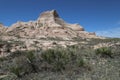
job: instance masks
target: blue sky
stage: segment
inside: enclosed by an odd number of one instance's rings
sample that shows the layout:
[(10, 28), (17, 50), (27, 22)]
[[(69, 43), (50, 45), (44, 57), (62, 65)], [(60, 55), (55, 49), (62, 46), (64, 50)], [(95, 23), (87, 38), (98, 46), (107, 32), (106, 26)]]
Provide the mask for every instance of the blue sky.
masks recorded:
[[(117, 35), (117, 37), (120, 37), (120, 35), (118, 35), (119, 34), (114, 32), (116, 32), (115, 30), (120, 31), (118, 30), (120, 27), (120, 0), (0, 0), (0, 23), (1, 21), (4, 25), (9, 26), (14, 23), (18, 21), (23, 21), (36, 20), (39, 16), (41, 12), (48, 10), (56, 9), (62, 19), (63, 18), (66, 22), (73, 23), (78, 23), (82, 25), (85, 29), (86, 30), (90, 32), (97, 32), (97, 34), (102, 35), (108, 36), (112, 34), (112, 36), (115, 37)], [(111, 30), (114, 30), (113, 33), (111, 33)], [(107, 34), (104, 34), (106, 33), (107, 31)], [(103, 34), (104, 31), (105, 33)]]

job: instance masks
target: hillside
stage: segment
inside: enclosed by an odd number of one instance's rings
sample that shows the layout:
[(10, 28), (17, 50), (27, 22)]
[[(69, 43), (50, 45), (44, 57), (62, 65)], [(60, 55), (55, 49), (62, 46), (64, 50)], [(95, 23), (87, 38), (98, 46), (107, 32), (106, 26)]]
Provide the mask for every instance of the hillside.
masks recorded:
[[(7, 50), (6, 53), (10, 53), (8, 56), (0, 58), (0, 80), (31, 80), (29, 79), (36, 80), (119, 80), (120, 76), (120, 68), (119, 70), (120, 64), (120, 39), (92, 39), (90, 40), (91, 41), (83, 40), (88, 43), (79, 43), (75, 45), (67, 46), (66, 48), (56, 44), (57, 43), (52, 43), (55, 45), (52, 49), (42, 50), (44, 49), (33, 50), (21, 51), (21, 50), (13, 52), (9, 52), (10, 45), (11, 44), (4, 41), (0, 41), (0, 45), (4, 44), (6, 47), (7, 48), (3, 48)], [(17, 45), (21, 44), (23, 43), (13, 42), (15, 43), (11, 43), (12, 46), (12, 44)], [(76, 40), (79, 42), (81, 42), (81, 40)]]

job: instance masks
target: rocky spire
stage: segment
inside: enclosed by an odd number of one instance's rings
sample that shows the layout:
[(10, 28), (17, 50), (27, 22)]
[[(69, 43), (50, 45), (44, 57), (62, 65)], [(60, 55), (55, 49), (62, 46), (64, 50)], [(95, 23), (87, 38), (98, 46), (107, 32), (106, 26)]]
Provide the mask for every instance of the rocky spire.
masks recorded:
[(80, 31), (84, 31), (84, 28), (81, 26), (77, 24), (71, 24), (67, 23), (59, 17), (59, 16), (56, 10), (50, 10), (52, 11), (48, 11), (41, 13), (41, 14), (37, 21), (38, 25), (39, 23), (43, 25), (43, 27), (63, 27), (61, 28), (65, 27), (68, 27), (74, 30)]
[(59, 16), (56, 10), (50, 10), (52, 11), (48, 11), (41, 13), (40, 18), (58, 18)]
[(61, 25), (60, 25), (56, 22), (57, 21), (55, 20), (60, 18), (56, 10), (50, 10), (52, 11), (48, 11), (41, 13), (41, 14), (37, 21), (37, 23), (41, 23), (45, 28), (47, 26), (52, 27), (61, 27)]

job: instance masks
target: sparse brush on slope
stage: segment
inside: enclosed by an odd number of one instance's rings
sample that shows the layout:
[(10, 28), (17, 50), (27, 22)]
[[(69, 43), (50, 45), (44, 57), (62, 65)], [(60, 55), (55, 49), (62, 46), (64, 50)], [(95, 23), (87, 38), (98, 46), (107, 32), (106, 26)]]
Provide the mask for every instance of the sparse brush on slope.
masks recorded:
[(103, 47), (101, 48), (96, 49), (96, 51), (95, 51), (97, 55), (99, 55), (103, 57), (109, 56), (108, 57), (112, 58), (113, 53), (111, 49), (108, 47)]

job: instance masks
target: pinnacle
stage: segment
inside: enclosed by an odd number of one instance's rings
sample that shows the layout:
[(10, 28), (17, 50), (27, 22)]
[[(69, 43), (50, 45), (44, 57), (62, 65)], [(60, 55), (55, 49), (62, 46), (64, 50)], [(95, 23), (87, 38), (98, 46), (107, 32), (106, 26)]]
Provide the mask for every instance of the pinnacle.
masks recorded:
[(50, 10), (52, 11), (47, 11), (42, 13), (40, 16), (40, 18), (43, 17), (48, 17), (46, 18), (55, 17), (53, 18), (59, 17), (59, 16), (56, 10)]

